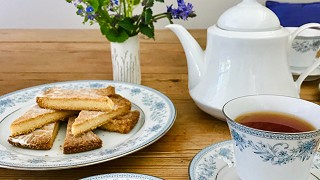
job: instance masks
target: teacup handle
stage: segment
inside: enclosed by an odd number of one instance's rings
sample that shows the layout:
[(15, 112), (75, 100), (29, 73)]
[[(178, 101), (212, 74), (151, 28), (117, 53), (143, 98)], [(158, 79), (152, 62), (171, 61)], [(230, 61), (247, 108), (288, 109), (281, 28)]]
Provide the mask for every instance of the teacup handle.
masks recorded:
[[(318, 52), (316, 57), (315, 58), (315, 62), (310, 66), (303, 72), (302, 72), (298, 78), (295, 82), (298, 89), (300, 92), (301, 86), (303, 82), (311, 72), (313, 72), (320, 64), (320, 57), (318, 55), (319, 55), (320, 47)], [(300, 27), (291, 35), (290, 42), (290, 46), (291, 46), (293, 41), (296, 37), (299, 34), (303, 31), (310, 28), (319, 28), (320, 30), (320, 24), (318, 23), (309, 23)]]

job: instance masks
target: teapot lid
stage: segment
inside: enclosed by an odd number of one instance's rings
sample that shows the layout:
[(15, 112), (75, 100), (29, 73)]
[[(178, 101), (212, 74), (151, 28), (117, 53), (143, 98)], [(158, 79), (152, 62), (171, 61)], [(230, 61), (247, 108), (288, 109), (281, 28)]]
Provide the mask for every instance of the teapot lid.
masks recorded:
[(278, 18), (275, 13), (274, 13), (269, 9), (259, 3), (255, 0), (243, 0), (242, 2), (231, 8), (222, 14), (218, 20), (217, 26), (222, 29), (232, 31), (249, 32), (253, 32), (270, 31), (277, 30), (281, 28), (280, 22)]

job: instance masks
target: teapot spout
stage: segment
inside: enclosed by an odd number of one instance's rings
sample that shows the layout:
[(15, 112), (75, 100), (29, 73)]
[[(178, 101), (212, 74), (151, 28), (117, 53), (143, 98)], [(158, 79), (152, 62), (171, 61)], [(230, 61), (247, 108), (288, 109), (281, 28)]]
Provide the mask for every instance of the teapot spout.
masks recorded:
[(202, 75), (204, 71), (204, 52), (203, 50), (198, 43), (184, 27), (180, 25), (176, 24), (171, 24), (166, 26), (168, 28), (174, 32), (177, 36), (181, 43), (184, 49), (186, 55), (188, 67), (188, 80), (189, 78), (188, 86), (190, 90), (194, 88), (200, 81), (202, 77)]

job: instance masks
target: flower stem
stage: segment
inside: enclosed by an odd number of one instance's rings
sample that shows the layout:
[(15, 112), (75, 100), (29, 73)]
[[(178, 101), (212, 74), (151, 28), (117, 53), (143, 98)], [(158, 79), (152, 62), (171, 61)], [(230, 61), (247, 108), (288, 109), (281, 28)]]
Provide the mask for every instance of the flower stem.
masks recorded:
[(127, 17), (127, 13), (126, 4), (126, 0), (122, 0), (123, 5), (123, 9), (124, 17)]
[(130, 0), (128, 0), (127, 5), (128, 3), (128, 7), (127, 12), (128, 17), (132, 17), (132, 13), (133, 9), (132, 1)]
[(167, 17), (167, 12), (163, 13), (161, 13), (153, 16), (153, 18), (157, 18), (155, 17), (166, 15)]
[(173, 23), (171, 19), (167, 13), (164, 13), (160, 14), (153, 16), (153, 21), (155, 22), (160, 19), (165, 18), (167, 18), (171, 24)]

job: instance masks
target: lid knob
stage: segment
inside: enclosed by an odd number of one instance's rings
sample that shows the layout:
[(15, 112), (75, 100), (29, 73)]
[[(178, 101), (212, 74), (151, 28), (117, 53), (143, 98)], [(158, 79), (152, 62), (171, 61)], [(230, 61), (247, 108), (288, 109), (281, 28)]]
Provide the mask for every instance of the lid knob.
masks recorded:
[(276, 14), (269, 9), (259, 3), (255, 0), (243, 0), (242, 2), (233, 7), (232, 7), (222, 14), (218, 20), (217, 26), (222, 29), (231, 31), (250, 32), (268, 31), (277, 30), (281, 28), (280, 22)]

